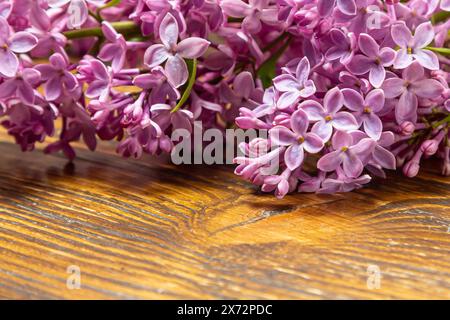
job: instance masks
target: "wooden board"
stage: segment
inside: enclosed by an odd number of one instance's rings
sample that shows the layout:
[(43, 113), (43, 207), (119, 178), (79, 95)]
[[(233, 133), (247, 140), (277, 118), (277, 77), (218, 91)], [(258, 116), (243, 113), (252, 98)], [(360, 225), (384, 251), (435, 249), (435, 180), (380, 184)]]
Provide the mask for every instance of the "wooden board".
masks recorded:
[[(280, 201), (269, 195), (260, 194), (254, 187), (234, 176), (232, 167), (172, 166), (148, 157), (139, 161), (125, 160), (113, 154), (111, 146), (105, 146), (99, 154), (81, 150), (74, 166), (66, 165), (66, 160), (60, 155), (46, 156), (38, 151), (26, 154), (21, 153), (16, 146), (6, 142), (0, 142), (0, 298), (65, 299), (199, 298), (204, 299), (290, 299), (309, 298), (313, 299), (450, 298), (450, 179), (437, 175), (434, 162), (416, 180), (393, 175), (386, 181), (379, 181), (364, 189), (347, 194), (331, 195), (317, 195), (297, 194)], [(67, 287), (68, 268), (80, 268), (81, 289)]]

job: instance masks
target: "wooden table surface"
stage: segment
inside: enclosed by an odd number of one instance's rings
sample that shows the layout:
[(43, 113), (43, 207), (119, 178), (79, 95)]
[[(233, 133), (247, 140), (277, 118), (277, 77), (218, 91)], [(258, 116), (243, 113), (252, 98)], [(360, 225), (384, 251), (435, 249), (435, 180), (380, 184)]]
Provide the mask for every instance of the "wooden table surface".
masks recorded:
[[(439, 176), (434, 162), (416, 180), (394, 175), (367, 188), (347, 194), (329, 195), (297, 194), (278, 201), (271, 195), (260, 194), (253, 186), (234, 176), (232, 167), (172, 166), (148, 157), (138, 161), (120, 159), (108, 145), (97, 153), (81, 150), (73, 167), (60, 155), (45, 156), (40, 151), (24, 154), (3, 138), (0, 147), (0, 298), (62, 299), (132, 299), (136, 298), (237, 299), (338, 299), (427, 298), (450, 299), (450, 179)], [(67, 285), (67, 279), (73, 280), (71, 270), (80, 270), (80, 290)]]

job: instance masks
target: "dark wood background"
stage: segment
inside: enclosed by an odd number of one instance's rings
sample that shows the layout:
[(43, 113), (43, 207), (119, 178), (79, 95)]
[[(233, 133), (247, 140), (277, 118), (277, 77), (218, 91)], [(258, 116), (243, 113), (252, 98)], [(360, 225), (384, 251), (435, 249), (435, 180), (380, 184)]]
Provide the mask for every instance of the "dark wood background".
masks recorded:
[[(437, 175), (437, 163), (430, 163), (418, 178), (412, 180), (392, 173), (389, 180), (372, 183), (370, 187), (349, 194), (327, 195), (297, 194), (278, 201), (271, 195), (260, 194), (253, 186), (233, 175), (233, 167), (173, 166), (148, 157), (139, 161), (122, 159), (114, 154), (112, 146), (106, 145), (96, 154), (81, 149), (73, 167), (60, 155), (45, 156), (39, 151), (23, 154), (3, 137), (0, 143), (0, 298), (80, 299), (187, 298), (287, 299), (308, 298), (317, 299), (450, 298), (450, 179)], [(78, 266), (81, 271), (81, 289), (70, 290), (66, 284), (68, 266)], [(370, 289), (367, 284), (372, 267), (381, 271), (380, 288)]]

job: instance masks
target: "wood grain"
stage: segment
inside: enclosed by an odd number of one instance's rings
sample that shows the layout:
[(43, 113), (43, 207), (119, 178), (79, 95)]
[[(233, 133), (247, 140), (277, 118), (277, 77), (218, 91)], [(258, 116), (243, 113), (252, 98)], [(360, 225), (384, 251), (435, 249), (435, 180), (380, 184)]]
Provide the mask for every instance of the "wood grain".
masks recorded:
[[(171, 166), (157, 159), (124, 160), (112, 154), (112, 148), (107, 145), (97, 154), (81, 150), (73, 167), (61, 155), (46, 156), (39, 152), (24, 155), (13, 144), (0, 142), (0, 297), (23, 299), (132, 299), (136, 298), (239, 299), (315, 299), (450, 298), (450, 184), (448, 179), (437, 175), (434, 162), (416, 180), (393, 175), (386, 181), (379, 181), (367, 188), (347, 194), (321, 196), (300, 194), (286, 197), (282, 202), (269, 195), (260, 194), (254, 187), (234, 176), (231, 167)], [(71, 264), (81, 268), (81, 290), (71, 290), (66, 287), (67, 269)], [(381, 270), (381, 288), (372, 290), (367, 287), (368, 269), (372, 264)]]

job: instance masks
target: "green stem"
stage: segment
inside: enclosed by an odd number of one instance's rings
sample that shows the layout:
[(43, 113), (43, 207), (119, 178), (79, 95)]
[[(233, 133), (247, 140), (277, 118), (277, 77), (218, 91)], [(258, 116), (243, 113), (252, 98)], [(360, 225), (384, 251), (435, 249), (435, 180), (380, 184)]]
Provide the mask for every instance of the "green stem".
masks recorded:
[[(72, 30), (64, 32), (64, 35), (69, 39), (77, 39), (89, 37), (102, 37), (103, 33), (101, 27), (94, 27), (92, 28), (80, 29)], [(136, 32), (139, 32), (140, 28), (135, 22), (131, 21), (120, 21), (111, 23), (114, 29), (119, 33), (124, 34), (128, 34)]]
[(437, 128), (442, 125), (446, 124), (450, 124), (450, 115), (447, 116), (447, 117), (437, 122), (432, 125), (433, 128)]
[(448, 48), (444, 48), (430, 47), (426, 47), (424, 48), (438, 53), (439, 53), (443, 55), (450, 56), (450, 49)]
[(197, 68), (197, 60), (193, 58), (192, 63), (191, 69), (190, 71), (190, 75), (187, 86), (181, 98), (177, 104), (171, 111), (171, 113), (175, 113), (176, 112), (183, 106), (190, 96), (192, 90), (196, 80)]
[(98, 11), (102, 11), (101, 10), (109, 8), (120, 4), (122, 0), (112, 0), (106, 4), (98, 9)]
[(89, 15), (93, 17), (97, 22), (102, 23), (102, 19), (100, 15), (97, 13), (93, 12), (89, 10)]

